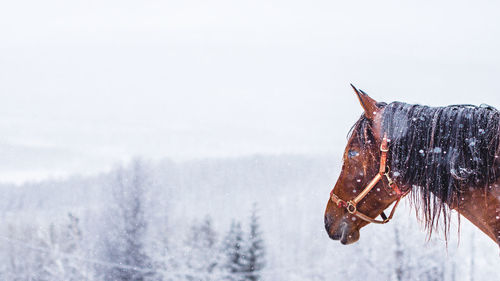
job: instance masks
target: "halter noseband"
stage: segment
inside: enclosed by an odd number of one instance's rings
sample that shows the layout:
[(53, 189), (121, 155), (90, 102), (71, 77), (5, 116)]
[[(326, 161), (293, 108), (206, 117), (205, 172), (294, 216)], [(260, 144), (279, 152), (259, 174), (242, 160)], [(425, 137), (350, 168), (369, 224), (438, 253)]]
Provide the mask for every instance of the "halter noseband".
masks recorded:
[[(388, 144), (387, 136), (384, 135), (381, 145), (380, 149), (381, 153), (380, 164), (379, 172), (377, 174), (364, 189), (360, 194), (353, 199), (349, 201), (345, 201), (341, 199), (331, 191), (330, 195), (331, 201), (335, 203), (339, 207), (347, 208), (346, 209), (349, 213), (362, 219), (368, 222), (379, 224), (384, 224), (390, 221), (394, 214), (395, 210), (399, 203), (402, 197), (403, 197), (409, 192), (402, 192), (397, 185), (391, 178), (387, 167), (387, 152), (389, 151)], [(398, 195), (396, 202), (389, 215), (389, 217), (386, 216), (384, 212), (380, 213), (383, 220), (377, 220), (370, 217), (362, 213), (357, 210), (357, 204), (375, 187), (378, 182), (382, 180), (384, 176), (385, 176), (391, 189)]]

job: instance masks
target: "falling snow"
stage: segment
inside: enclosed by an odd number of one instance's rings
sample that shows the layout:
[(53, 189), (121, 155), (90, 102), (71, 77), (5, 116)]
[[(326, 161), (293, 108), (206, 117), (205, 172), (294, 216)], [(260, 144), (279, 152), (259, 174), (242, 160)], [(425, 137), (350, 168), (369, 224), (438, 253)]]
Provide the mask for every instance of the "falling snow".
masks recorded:
[(435, 147), (433, 150), (434, 153), (441, 153), (442, 151), (443, 150), (439, 147)]

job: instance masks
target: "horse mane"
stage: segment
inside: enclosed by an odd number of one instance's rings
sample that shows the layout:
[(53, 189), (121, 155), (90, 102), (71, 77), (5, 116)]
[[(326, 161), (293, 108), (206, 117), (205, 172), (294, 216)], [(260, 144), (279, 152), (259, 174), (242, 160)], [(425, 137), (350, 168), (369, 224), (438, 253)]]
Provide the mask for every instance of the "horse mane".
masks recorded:
[[(443, 107), (433, 107), (418, 105), (413, 105), (400, 102), (394, 102), (384, 106), (382, 120), (382, 133), (387, 135), (390, 142), (390, 150), (388, 158), (392, 176), (398, 183), (412, 190), (412, 203), (415, 207), (418, 216), (428, 231), (429, 238), (441, 220), (446, 240), (450, 225), (450, 205), (456, 206), (460, 204), (465, 188), (482, 188), (486, 191), (490, 186), (500, 175), (500, 166), (498, 161), (500, 138), (500, 112), (491, 106), (454, 105)], [(367, 130), (367, 126), (371, 127), (371, 122), (364, 117), (359, 120), (354, 129), (360, 133)], [(359, 139), (363, 135), (364, 142), (372, 142), (373, 136), (362, 134), (358, 134)]]

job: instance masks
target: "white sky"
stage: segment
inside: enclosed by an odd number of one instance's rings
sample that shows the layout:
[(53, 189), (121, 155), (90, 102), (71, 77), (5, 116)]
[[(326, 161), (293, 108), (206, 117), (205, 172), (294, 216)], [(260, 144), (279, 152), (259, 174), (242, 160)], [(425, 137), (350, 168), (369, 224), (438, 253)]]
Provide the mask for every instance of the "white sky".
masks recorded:
[(349, 86), (350, 81), (380, 101), (401, 101), (434, 105), (465, 103), (487, 103), (500, 108), (500, 32), (499, 1), (289, 1), (190, 1), (112, 1), (49, 1), (2, 1), (0, 8), (0, 181), (19, 181), (79, 173), (94, 173), (136, 155), (152, 158), (168, 157), (179, 160), (212, 156), (230, 156), (261, 153), (341, 153), (348, 130), (362, 111)]

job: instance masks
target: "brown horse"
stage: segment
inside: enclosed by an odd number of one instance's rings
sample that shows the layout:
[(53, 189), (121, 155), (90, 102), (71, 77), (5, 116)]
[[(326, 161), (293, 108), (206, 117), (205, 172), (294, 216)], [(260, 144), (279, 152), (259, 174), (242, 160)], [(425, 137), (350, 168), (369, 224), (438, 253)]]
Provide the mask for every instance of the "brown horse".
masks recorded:
[[(456, 105), (444, 107), (432, 107), (394, 102), (389, 104), (378, 103), (362, 91), (353, 87), (365, 112), (350, 131), (344, 155), (341, 174), (330, 195), (324, 218), (326, 230), (331, 239), (340, 240), (342, 244), (350, 244), (358, 241), (360, 229), (370, 223), (387, 223), (392, 217), (401, 198), (408, 194), (429, 235), (440, 226), (443, 230), (446, 239), (450, 226), (450, 210), (455, 210), (470, 221), (500, 246), (500, 112), (489, 106)], [(389, 218), (382, 212), (394, 202)], [(383, 220), (375, 220), (380, 215)]]

